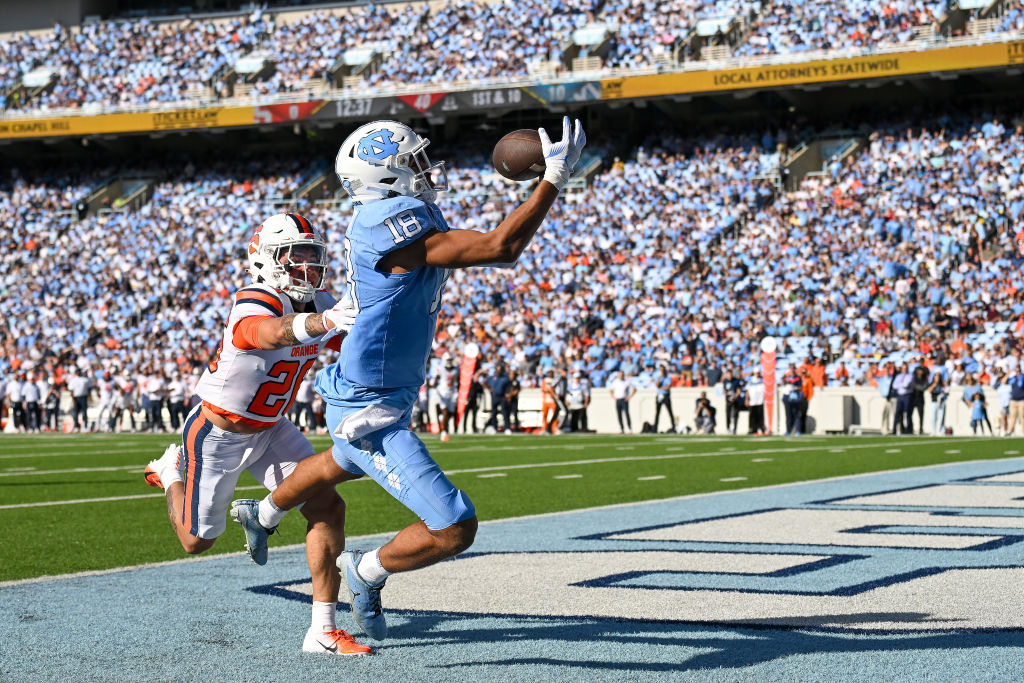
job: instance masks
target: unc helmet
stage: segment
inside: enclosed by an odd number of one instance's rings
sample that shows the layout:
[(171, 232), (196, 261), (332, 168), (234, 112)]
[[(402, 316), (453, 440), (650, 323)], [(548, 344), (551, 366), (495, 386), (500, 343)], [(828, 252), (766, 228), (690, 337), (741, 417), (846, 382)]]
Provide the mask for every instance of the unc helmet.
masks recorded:
[[(248, 271), (256, 283), (262, 283), (283, 292), (292, 299), (301, 302), (311, 301), (317, 291), (325, 289), (327, 259), (325, 244), (321, 233), (307, 218), (295, 213), (273, 215), (259, 226), (253, 235), (248, 247)], [(315, 270), (319, 275), (318, 282), (313, 282), (295, 277), (288, 271), (297, 266)], [(292, 252), (302, 247), (310, 247), (313, 251), (298, 261)]]
[(417, 197), (426, 202), (435, 202), (437, 192), (449, 189), (444, 161), (432, 164), (425, 152), (430, 140), (420, 136), (407, 125), (393, 121), (382, 120), (366, 124), (358, 128), (344, 140), (336, 157), (335, 170), (346, 192), (358, 203), (399, 196)]

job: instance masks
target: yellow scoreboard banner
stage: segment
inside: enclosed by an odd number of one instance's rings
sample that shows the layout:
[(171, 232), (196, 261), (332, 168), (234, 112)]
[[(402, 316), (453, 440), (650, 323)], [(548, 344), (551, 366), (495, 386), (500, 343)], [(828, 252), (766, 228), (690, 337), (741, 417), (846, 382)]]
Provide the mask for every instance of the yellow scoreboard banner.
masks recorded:
[(55, 118), (0, 119), (0, 138), (39, 138), (59, 136), (85, 136), (89, 135), (163, 131), (251, 125), (255, 123), (254, 106), (241, 107), (201, 108), (132, 113), (71, 116)]
[(917, 51), (895, 52), (861, 57), (819, 60), (795, 63), (685, 72), (607, 79), (601, 81), (602, 99), (613, 99), (777, 87), (790, 85), (845, 81), (894, 76), (988, 68), (1024, 63), (1024, 40), (979, 45), (938, 48)]

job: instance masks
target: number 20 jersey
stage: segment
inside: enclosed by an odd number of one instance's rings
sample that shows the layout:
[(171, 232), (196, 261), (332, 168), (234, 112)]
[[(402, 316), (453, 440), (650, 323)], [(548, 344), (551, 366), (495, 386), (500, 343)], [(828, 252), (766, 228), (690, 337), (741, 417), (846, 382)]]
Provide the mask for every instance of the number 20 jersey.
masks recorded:
[[(221, 345), (216, 358), (204, 372), (197, 384), (195, 392), (202, 400), (229, 419), (256, 427), (269, 427), (285, 415), (294, 400), (295, 393), (303, 378), (313, 365), (322, 349), (324, 338), (314, 339), (305, 343), (273, 350), (237, 348), (233, 342), (234, 330), (240, 321), (250, 316), (279, 317), (295, 312), (290, 298), (274, 289), (262, 284), (252, 284), (237, 291), (229, 316)], [(321, 291), (315, 294), (314, 302), (317, 312), (331, 308), (336, 301), (329, 293)]]
[(356, 406), (384, 402), (404, 409), (412, 405), (420, 386), (424, 383), (427, 360), (431, 349), (442, 292), (451, 270), (425, 265), (407, 273), (387, 273), (377, 270), (380, 262), (388, 253), (414, 243), (432, 231), (446, 232), (450, 229), (437, 206), (415, 198), (405, 196), (374, 201), (358, 208), (346, 233), (345, 246), (349, 291), (359, 310), (354, 325), (342, 343), (339, 360), (319, 373), (316, 388), (326, 401), (338, 406)]

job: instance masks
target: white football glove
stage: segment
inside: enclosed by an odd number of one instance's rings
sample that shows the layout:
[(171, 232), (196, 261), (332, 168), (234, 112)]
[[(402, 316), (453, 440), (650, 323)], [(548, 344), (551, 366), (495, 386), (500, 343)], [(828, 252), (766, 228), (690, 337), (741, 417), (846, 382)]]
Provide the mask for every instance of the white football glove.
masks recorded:
[(359, 310), (355, 303), (349, 295), (345, 295), (334, 307), (322, 313), (324, 327), (329, 331), (345, 332), (346, 333), (351, 330)]
[(579, 120), (575, 120), (574, 128), (570, 132), (570, 121), (568, 116), (563, 116), (562, 140), (553, 144), (544, 128), (538, 129), (543, 152), (545, 158), (546, 168), (543, 178), (553, 185), (560, 191), (564, 188), (575, 168), (586, 142), (586, 137)]

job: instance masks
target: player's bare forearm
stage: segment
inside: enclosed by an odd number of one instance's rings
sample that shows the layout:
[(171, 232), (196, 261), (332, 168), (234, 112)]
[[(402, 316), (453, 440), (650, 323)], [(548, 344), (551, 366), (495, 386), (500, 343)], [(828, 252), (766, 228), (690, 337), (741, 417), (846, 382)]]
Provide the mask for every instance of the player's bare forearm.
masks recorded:
[(512, 263), (516, 261), (539, 228), (558, 195), (558, 189), (546, 181), (541, 181), (529, 198), (510, 213), (502, 223), (491, 232), (483, 233), (469, 230), (438, 233), (425, 240), (425, 264), (434, 266), (456, 268), (502, 263)]
[[(270, 350), (303, 344), (297, 337), (293, 328), (295, 318), (301, 314), (291, 313), (277, 318), (268, 318), (262, 321), (258, 330), (260, 349)], [(324, 335), (328, 331), (324, 325), (323, 317), (318, 314), (306, 315), (304, 324), (305, 333), (310, 337), (318, 337)]]

